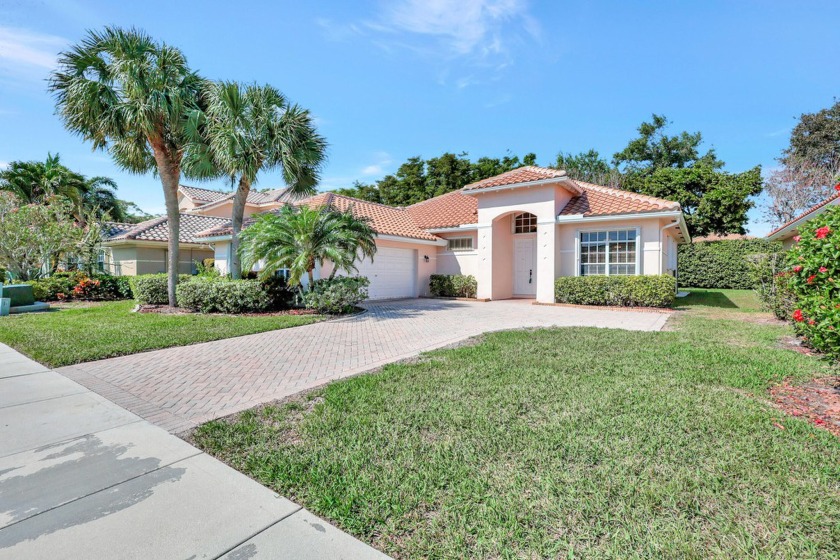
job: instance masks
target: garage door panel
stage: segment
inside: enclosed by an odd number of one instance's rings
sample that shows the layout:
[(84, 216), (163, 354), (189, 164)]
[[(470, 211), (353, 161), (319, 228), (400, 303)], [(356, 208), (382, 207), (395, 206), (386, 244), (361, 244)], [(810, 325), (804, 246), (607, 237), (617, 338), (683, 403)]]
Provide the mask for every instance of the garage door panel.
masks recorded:
[(377, 252), (372, 263), (368, 258), (357, 265), (359, 275), (365, 276), (370, 280), (369, 293), (370, 299), (386, 299), (416, 297), (415, 289), (417, 258), (416, 250), (387, 247), (381, 247)]

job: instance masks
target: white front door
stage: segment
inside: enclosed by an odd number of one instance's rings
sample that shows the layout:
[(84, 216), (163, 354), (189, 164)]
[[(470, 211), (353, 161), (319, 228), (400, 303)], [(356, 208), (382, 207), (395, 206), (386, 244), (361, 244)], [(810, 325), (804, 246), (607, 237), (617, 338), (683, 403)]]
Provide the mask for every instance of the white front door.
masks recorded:
[(536, 295), (536, 240), (532, 237), (524, 238), (514, 237), (514, 282), (513, 291), (514, 295)]

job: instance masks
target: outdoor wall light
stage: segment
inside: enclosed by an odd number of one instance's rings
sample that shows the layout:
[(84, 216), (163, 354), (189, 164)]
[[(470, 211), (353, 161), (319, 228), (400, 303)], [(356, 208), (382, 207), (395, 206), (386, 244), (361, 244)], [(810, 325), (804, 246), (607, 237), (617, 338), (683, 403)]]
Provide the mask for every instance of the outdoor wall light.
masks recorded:
[(428, 262), (427, 263), (431, 260), (430, 259), (428, 255), (424, 255), (424, 262)]

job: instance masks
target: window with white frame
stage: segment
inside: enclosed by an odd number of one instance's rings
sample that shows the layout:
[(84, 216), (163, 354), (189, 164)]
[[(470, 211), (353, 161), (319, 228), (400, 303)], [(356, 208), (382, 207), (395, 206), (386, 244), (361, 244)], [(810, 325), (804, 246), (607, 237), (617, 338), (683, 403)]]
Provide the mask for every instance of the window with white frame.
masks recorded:
[(637, 275), (637, 229), (623, 229), (620, 230), (580, 232), (580, 275)]
[(448, 251), (456, 252), (463, 251), (471, 251), (473, 248), (473, 237), (458, 237), (456, 238), (449, 238), (448, 240), (447, 247)]
[(105, 249), (99, 249), (97, 257), (97, 269), (101, 272), (105, 272), (106, 254)]
[(535, 233), (537, 230), (537, 217), (533, 214), (525, 212), (527, 213), (522, 213), (514, 215), (513, 230), (513, 234)]

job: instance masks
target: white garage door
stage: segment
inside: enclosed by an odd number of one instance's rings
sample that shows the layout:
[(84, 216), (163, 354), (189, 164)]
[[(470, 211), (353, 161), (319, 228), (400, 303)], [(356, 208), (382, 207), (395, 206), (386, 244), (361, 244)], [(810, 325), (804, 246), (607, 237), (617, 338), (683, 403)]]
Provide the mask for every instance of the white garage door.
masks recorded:
[(368, 289), (370, 299), (388, 299), (416, 297), (415, 289), (417, 257), (416, 250), (385, 247), (379, 247), (373, 261), (365, 260), (357, 265), (359, 275), (367, 277), (370, 281), (370, 285)]

